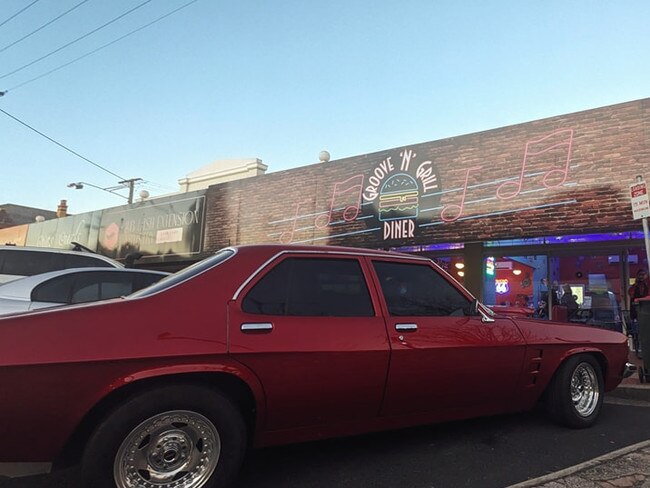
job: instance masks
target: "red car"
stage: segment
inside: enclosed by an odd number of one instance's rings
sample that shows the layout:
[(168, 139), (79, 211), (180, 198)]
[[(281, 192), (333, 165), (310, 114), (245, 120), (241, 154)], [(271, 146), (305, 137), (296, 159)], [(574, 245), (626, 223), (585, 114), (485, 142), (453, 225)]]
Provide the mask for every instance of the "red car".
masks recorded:
[(248, 447), (297, 442), (472, 417), (527, 410), (543, 399), (553, 419), (571, 427), (588, 427), (597, 420), (605, 392), (616, 387), (628, 370), (626, 337), (620, 333), (581, 326), (502, 316), (492, 313), (431, 261), (415, 256), (348, 248), (264, 245), (229, 248), (126, 298), (0, 318), (0, 439), (4, 441), (0, 462), (47, 462), (56, 467), (79, 462), (88, 487), (223, 487), (233, 482)]

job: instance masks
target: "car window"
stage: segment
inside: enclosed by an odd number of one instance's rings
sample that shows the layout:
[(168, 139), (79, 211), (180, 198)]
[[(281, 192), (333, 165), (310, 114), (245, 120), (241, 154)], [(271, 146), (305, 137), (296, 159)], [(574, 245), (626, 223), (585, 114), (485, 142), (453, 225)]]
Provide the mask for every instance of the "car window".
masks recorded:
[(134, 290), (139, 290), (143, 288), (147, 287), (161, 280), (166, 275), (161, 275), (154, 273), (139, 273), (135, 278), (134, 276), (135, 282)]
[(339, 317), (374, 316), (374, 311), (368, 289), (359, 262), (353, 259), (336, 259), (288, 258), (277, 265), (256, 284), (245, 297), (242, 304), (243, 312), (258, 314), (298, 316), (335, 316)]
[(458, 316), (471, 314), (471, 301), (456, 288), (443, 276), (431, 266), (424, 264), (398, 263), (392, 262), (374, 261), (373, 264), (379, 279), (383, 293), (390, 315), (395, 316)]
[(69, 254), (65, 255), (66, 263), (65, 269), (72, 268), (95, 267), (114, 267), (110, 263), (98, 258), (88, 256), (84, 256), (74, 255)]
[(60, 253), (54, 253), (33, 251), (17, 250), (3, 250), (4, 257), (3, 264), (1, 273), (11, 275), (30, 276), (38, 274), (65, 268), (64, 254)]
[(165, 277), (154, 285), (132, 294), (130, 298), (136, 298), (148, 296), (165, 290), (177, 285), (194, 277), (210, 269), (215, 267), (224, 262), (236, 253), (230, 249), (223, 249), (212, 256), (196, 263), (178, 272)]
[(86, 273), (79, 273), (75, 282), (72, 292), (70, 303), (82, 303), (119, 297), (133, 293), (133, 286), (134, 274), (125, 272), (88, 272)]
[(40, 302), (63, 303), (68, 303), (70, 295), (75, 279), (75, 275), (73, 274), (53, 278), (35, 287), (31, 294), (31, 301)]

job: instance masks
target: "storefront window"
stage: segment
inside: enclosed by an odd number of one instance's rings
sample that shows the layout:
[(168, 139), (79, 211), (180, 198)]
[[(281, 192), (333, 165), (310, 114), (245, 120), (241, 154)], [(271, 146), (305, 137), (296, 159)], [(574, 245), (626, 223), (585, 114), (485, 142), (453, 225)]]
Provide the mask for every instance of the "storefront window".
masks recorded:
[(536, 309), (548, 293), (548, 287), (545, 280), (547, 273), (547, 256), (508, 256), (506, 257), (487, 257), (484, 261), (484, 300), (487, 305), (506, 307), (512, 307)]

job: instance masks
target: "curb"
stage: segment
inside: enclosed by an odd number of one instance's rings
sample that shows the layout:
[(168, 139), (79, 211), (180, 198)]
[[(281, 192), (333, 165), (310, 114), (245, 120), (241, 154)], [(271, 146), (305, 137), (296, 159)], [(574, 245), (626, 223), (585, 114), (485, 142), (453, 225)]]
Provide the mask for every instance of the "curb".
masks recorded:
[(536, 487), (563, 478), (570, 476), (576, 473), (596, 466), (644, 448), (650, 446), (650, 439), (606, 454), (579, 464), (556, 472), (509, 486), (506, 488), (529, 488)]
[(632, 385), (620, 385), (615, 389), (605, 394), (608, 396), (632, 400), (636, 400), (641, 401), (650, 402), (650, 386)]

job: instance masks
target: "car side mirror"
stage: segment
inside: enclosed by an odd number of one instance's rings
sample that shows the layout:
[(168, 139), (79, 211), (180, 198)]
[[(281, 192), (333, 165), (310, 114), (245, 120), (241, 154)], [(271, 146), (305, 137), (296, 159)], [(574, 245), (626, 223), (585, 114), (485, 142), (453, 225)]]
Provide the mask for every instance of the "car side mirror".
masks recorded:
[(483, 323), (491, 323), (495, 322), (495, 319), (489, 315), (485, 308), (481, 306), (479, 300), (475, 298), (471, 303), (471, 316), (480, 316)]

